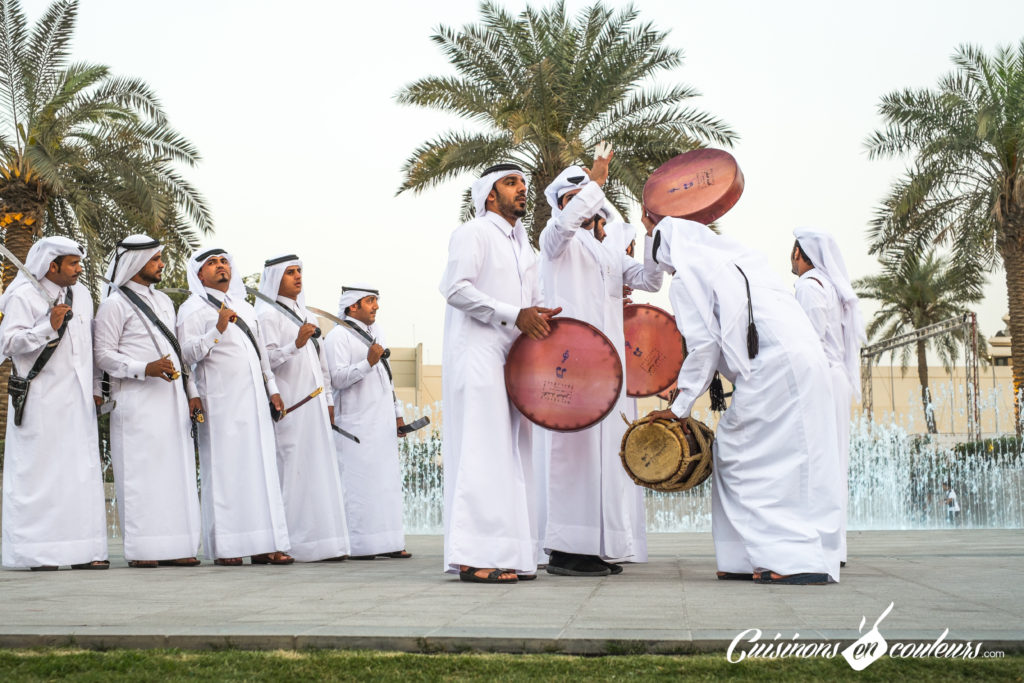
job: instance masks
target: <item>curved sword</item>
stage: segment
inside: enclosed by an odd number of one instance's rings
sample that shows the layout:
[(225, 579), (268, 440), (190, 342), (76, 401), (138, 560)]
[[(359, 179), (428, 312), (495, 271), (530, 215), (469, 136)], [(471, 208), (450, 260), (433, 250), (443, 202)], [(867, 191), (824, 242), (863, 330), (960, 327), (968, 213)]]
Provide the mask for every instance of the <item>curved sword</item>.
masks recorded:
[[(279, 302), (263, 294), (256, 289), (246, 286), (245, 290), (256, 298), (274, 307), (281, 312), (291, 321), (301, 327), (302, 323), (300, 323), (295, 313), (287, 308)], [(319, 339), (322, 333), (319, 327), (317, 326), (312, 338)]]
[[(145, 315), (128, 296), (123, 293), (121, 287), (115, 284), (102, 275), (98, 278), (116, 292), (130, 305), (140, 319), (158, 353), (164, 351), (159, 344), (148, 320)], [(180, 377), (180, 373), (176, 368), (170, 379), (175, 380)], [(168, 353), (161, 357), (161, 360), (169, 358), (170, 354)]]

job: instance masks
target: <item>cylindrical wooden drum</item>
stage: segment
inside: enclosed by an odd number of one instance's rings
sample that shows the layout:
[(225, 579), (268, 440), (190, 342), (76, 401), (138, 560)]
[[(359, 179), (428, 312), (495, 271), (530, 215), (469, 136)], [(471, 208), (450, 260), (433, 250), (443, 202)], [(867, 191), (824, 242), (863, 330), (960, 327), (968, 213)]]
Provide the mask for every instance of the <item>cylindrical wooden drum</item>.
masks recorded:
[(710, 476), (712, 469), (712, 444), (714, 437), (713, 430), (692, 417), (686, 420), (692, 434), (685, 435), (679, 422), (659, 419), (649, 423), (645, 417), (633, 422), (626, 431), (621, 442), (620, 456), (623, 466), (631, 478), (639, 485), (659, 491), (684, 491), (699, 485)]

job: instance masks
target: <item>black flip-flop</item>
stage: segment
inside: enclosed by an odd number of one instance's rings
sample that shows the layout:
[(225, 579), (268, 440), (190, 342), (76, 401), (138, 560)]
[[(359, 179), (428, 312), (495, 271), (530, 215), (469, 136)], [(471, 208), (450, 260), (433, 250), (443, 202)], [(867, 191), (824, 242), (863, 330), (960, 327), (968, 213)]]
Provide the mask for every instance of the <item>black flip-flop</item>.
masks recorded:
[(617, 575), (623, 573), (623, 567), (619, 564), (608, 562), (597, 556), (592, 556), (599, 562), (609, 569), (610, 575)]
[(754, 577), (752, 573), (744, 573), (722, 572), (717, 574), (717, 580), (753, 581)]
[(476, 574), (479, 568), (470, 567), (463, 571), (461, 569), (459, 575), (461, 581), (467, 582), (486, 583), (508, 584), (517, 583), (519, 579), (517, 577), (509, 579), (501, 579), (501, 574), (512, 573), (501, 569), (495, 569), (489, 573), (486, 577), (481, 577)]
[(761, 573), (758, 578), (754, 579), (755, 583), (763, 584), (786, 585), (824, 585), (829, 583), (829, 575), (824, 573), (800, 573), (773, 579), (769, 570)]
[(57, 571), (59, 566), (33, 566), (35, 567), (30, 567), (31, 571)]
[(349, 556), (349, 560), (361, 561), (375, 560), (376, 555), (364, 555), (360, 556)]
[(531, 581), (537, 579), (537, 574), (517, 574), (518, 581)]
[(378, 554), (378, 556), (383, 557), (395, 559), (408, 559), (412, 558), (412, 554), (403, 549), (403, 550), (396, 551), (385, 553)]

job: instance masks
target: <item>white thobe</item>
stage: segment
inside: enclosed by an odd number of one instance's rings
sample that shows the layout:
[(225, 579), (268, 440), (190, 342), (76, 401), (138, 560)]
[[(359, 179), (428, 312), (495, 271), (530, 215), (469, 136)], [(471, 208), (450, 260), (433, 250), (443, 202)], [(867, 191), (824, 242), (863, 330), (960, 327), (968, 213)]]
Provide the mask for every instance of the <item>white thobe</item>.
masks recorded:
[[(738, 262), (749, 278), (754, 318), (760, 342), (758, 355), (750, 361), (749, 377), (745, 380), (722, 352), (722, 330), (731, 335), (730, 348), (746, 348), (747, 307), (736, 307), (743, 320), (721, 320), (717, 301), (714, 305), (715, 330), (709, 329), (697, 311), (701, 302), (694, 301), (681, 281), (674, 276), (669, 297), (688, 351), (678, 378), (679, 394), (671, 409), (680, 417), (688, 416), (696, 399), (706, 391), (716, 369), (735, 386), (730, 405), (719, 422), (713, 447), (712, 502), (712, 527), (718, 571), (740, 573), (768, 570), (781, 574), (826, 573), (835, 581), (839, 580), (840, 515), (838, 462), (834, 456), (834, 414), (827, 360), (814, 332), (799, 305), (758, 257), (742, 256)], [(720, 277), (742, 277), (729, 262), (720, 269)]]
[[(6, 432), (2, 513), (2, 565), (9, 567), (55, 566), (86, 563), (107, 558), (107, 528), (93, 389), (92, 332), (93, 303), (87, 288), (74, 284), (73, 313), (63, 338), (40, 374), (31, 381), (21, 425), (15, 427), (13, 406), (9, 404)], [(26, 377), (46, 344), (58, 336), (50, 324), (50, 306), (30, 284), (10, 294), (0, 329), (0, 355), (11, 357), (20, 376)], [(51, 297), (64, 301), (65, 289), (44, 278), (40, 281)]]
[[(324, 388), (321, 394), (274, 424), (277, 447), (277, 464), (291, 547), (290, 554), (301, 562), (316, 561), (350, 554), (344, 500), (335, 453), (328, 407), (333, 403), (322, 340), (308, 340), (301, 349), (295, 343), (299, 328), (297, 322), (272, 307), (264, 307), (259, 317), (271, 367), (285, 407), (290, 407), (317, 389)], [(316, 318), (306, 310), (300, 310), (295, 299), (279, 297), (278, 302), (296, 313), (300, 319), (316, 324)]]
[[(328, 334), (325, 343), (329, 374), (334, 393), (336, 425), (360, 439), (360, 444), (336, 433), (334, 439), (340, 469), (353, 556), (365, 556), (404, 550), (402, 473), (400, 467), (396, 419), (402, 416), (401, 404), (395, 397), (392, 384), (382, 360), (371, 366), (367, 359), (368, 345), (344, 325), (338, 325)], [(351, 318), (346, 318), (384, 347), (385, 341), (376, 325), (367, 326)]]
[(193, 294), (178, 310), (177, 331), (185, 363), (196, 366), (193, 374), (205, 413), (205, 421), (199, 427), (202, 516), (204, 553), (211, 558), (231, 558), (288, 550), (290, 546), (277, 471), (274, 433), (267, 396), (278, 392), (255, 311), (245, 300), (235, 300), (218, 290), (206, 289), (201, 296), (212, 294), (247, 323), (260, 347), (259, 357), (243, 330), (230, 322), (223, 334), (217, 330), (218, 311)]
[(850, 428), (850, 406), (853, 399), (854, 389), (846, 372), (845, 357), (845, 345), (842, 326), (842, 307), (834, 286), (820, 271), (812, 268), (803, 274), (796, 283), (795, 294), (797, 300), (807, 315), (825, 352), (828, 361), (836, 416), (836, 453), (840, 466), (839, 470), (842, 508), (841, 547), (841, 562), (847, 560), (846, 535), (849, 484), (848, 480)]
[[(643, 489), (632, 481), (622, 466), (619, 451), (626, 426), (620, 416), (630, 405), (623, 383), (614, 407), (602, 421), (587, 429), (570, 433), (554, 432), (549, 436), (547, 514), (544, 549), (598, 556), (603, 559), (643, 562), (647, 559)], [(605, 198), (600, 186), (590, 182), (550, 219), (540, 236), (542, 287), (546, 307), (562, 307), (561, 316), (581, 320), (601, 330), (614, 344), (624, 370), (623, 285), (646, 291), (658, 291), (663, 275), (651, 257), (651, 239), (647, 240), (644, 265), (625, 254), (615, 238), (614, 249), (595, 239), (591, 231), (579, 228), (604, 205)]]
[(536, 572), (536, 492), (534, 483), (530, 424), (512, 404), (505, 389), (504, 365), (510, 347), (519, 334), (515, 322), (521, 308), (541, 305), (536, 257), (519, 220), (514, 227), (497, 213), (489, 212), (460, 226), (450, 236), (448, 261), (439, 289), (447, 301), (442, 369), (445, 518), (445, 571), (456, 572), (460, 564), (481, 568), (496, 567), (529, 574)]
[[(118, 507), (123, 533), (125, 559), (148, 561), (194, 557), (198, 552), (201, 528), (194, 449), (190, 434), (191, 424), (184, 378), (171, 382), (145, 375), (146, 364), (167, 354), (177, 368), (179, 360), (169, 341), (121, 293), (113, 292), (99, 306), (93, 326), (95, 364), (110, 376), (111, 397), (117, 404), (110, 416), (111, 459), (114, 470)], [(151, 288), (129, 281), (122, 287), (133, 291), (149, 306), (172, 334), (175, 326), (175, 310), (168, 296)], [(156, 340), (156, 348), (147, 329), (147, 324)]]

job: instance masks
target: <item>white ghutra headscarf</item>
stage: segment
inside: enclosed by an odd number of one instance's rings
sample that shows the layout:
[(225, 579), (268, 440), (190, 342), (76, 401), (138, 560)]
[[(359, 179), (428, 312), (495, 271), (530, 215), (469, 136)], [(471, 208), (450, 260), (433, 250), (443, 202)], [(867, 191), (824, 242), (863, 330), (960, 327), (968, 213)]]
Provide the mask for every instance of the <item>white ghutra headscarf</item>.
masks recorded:
[(861, 345), (867, 340), (865, 325), (859, 306), (859, 299), (854, 291), (841, 253), (833, 236), (826, 232), (809, 228), (796, 228), (793, 233), (798, 243), (813, 265), (835, 288), (842, 308), (842, 335), (844, 346), (844, 365), (848, 380), (853, 388), (858, 402), (861, 397), (859, 370)]
[[(118, 287), (122, 287), (138, 273), (153, 256), (162, 251), (162, 246), (160, 242), (144, 234), (137, 234), (128, 237), (117, 244), (111, 256), (105, 275), (106, 279)], [(103, 298), (109, 297), (113, 289), (107, 285), (104, 289)]]
[[(302, 267), (302, 261), (295, 254), (282, 254), (269, 259), (265, 262), (259, 285), (259, 292), (272, 300), (277, 300), (280, 287), (280, 283), (285, 272), (289, 267), (296, 266)], [(274, 307), (258, 298), (255, 303), (255, 309), (258, 315), (264, 309)], [(300, 311), (305, 311), (305, 298), (304, 289), (297, 295), (296, 302)]]
[(506, 163), (492, 166), (484, 170), (480, 178), (471, 185), (471, 194), (476, 216), (481, 217), (486, 214), (486, 199), (496, 182), (509, 175), (517, 175), (523, 178), (525, 183), (526, 179), (522, 169), (514, 164)]
[[(24, 264), (26, 268), (37, 280), (41, 280), (49, 270), (50, 263), (60, 256), (74, 255), (84, 257), (85, 253), (84, 247), (69, 238), (57, 236), (43, 238), (34, 243), (27, 254)], [(0, 311), (4, 308), (11, 295), (22, 286), (30, 285), (29, 279), (20, 270), (10, 286), (0, 296)]]

